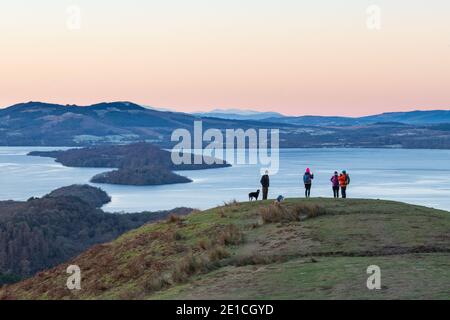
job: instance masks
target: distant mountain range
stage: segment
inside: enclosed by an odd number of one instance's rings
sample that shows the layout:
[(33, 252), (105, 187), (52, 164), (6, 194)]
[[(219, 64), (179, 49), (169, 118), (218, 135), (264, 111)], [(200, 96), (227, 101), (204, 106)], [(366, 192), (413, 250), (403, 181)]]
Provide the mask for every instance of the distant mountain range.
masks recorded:
[(195, 112), (194, 115), (204, 117), (210, 117), (226, 119), (243, 120), (255, 120), (268, 122), (283, 123), (298, 125), (329, 126), (341, 126), (364, 125), (378, 123), (387, 123), (391, 122), (418, 125), (422, 125), (450, 123), (450, 110), (413, 111), (407, 112), (392, 112), (360, 117), (324, 116), (304, 115), (306, 116), (288, 116), (275, 112), (261, 112), (250, 110), (228, 109), (217, 109), (209, 112)]
[(356, 118), (346, 117), (305, 116), (295, 117), (284, 116), (279, 113), (231, 110), (217, 110), (207, 113), (196, 113), (192, 114), (157, 110), (129, 102), (120, 102), (102, 103), (89, 106), (61, 105), (38, 102), (28, 102), (19, 104), (0, 110), (0, 145), (7, 146), (80, 146), (140, 142), (144, 141), (153, 143), (163, 147), (170, 147), (174, 145), (170, 138), (173, 130), (182, 128), (193, 132), (194, 120), (202, 120), (204, 130), (211, 128), (224, 129), (280, 129), (280, 146), (288, 148), (295, 147), (380, 147), (403, 148), (441, 148), (450, 149), (450, 110), (398, 112)]
[(288, 117), (272, 117), (263, 119), (266, 121), (286, 123), (300, 125), (331, 126), (344, 126), (365, 125), (379, 123), (399, 123), (417, 125), (424, 125), (450, 123), (450, 110), (433, 110), (431, 111), (393, 112), (361, 117), (348, 117), (326, 116), (310, 116)]
[(279, 113), (275, 112), (261, 112), (250, 110), (228, 109), (216, 109), (209, 112), (196, 112), (192, 114), (202, 117), (209, 117), (225, 119), (238, 120), (256, 120), (275, 119), (284, 118), (285, 116)]

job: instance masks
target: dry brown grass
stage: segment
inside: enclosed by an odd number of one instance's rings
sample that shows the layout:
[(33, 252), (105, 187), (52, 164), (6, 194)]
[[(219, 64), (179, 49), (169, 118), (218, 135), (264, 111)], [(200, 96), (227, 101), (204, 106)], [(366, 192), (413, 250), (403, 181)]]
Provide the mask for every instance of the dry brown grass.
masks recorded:
[(146, 293), (151, 293), (157, 291), (158, 291), (171, 285), (171, 283), (169, 279), (168, 279), (164, 276), (161, 276), (157, 277), (153, 277), (145, 281), (144, 285), (144, 289)]
[(221, 260), (229, 257), (230, 255), (230, 254), (226, 248), (222, 246), (216, 246), (214, 247), (208, 251), (208, 257), (211, 262), (213, 262)]
[(221, 208), (218, 210), (218, 214), (220, 218), (226, 218), (227, 216), (224, 209), (225, 208)]
[(203, 271), (208, 268), (209, 261), (202, 256), (198, 255), (194, 255), (190, 253), (184, 257), (176, 264), (172, 273), (172, 278), (173, 282), (177, 283), (181, 283), (186, 281), (190, 277)]
[(273, 256), (257, 254), (251, 254), (253, 255), (248, 255), (238, 256), (234, 258), (233, 258), (231, 263), (235, 266), (261, 265), (266, 265), (271, 264), (277, 262), (283, 261), (284, 257), (280, 256), (273, 255)]
[(208, 248), (204, 254), (199, 253), (195, 254), (191, 251), (179, 260), (167, 273), (163, 274), (155, 273), (154, 276), (146, 280), (144, 284), (144, 290), (146, 294), (149, 294), (163, 289), (177, 283), (183, 283), (189, 280), (190, 277), (205, 272), (214, 268), (214, 263), (215, 263), (230, 256), (230, 254), (225, 247), (217, 245), (211, 246), (209, 243)]
[(299, 221), (300, 217), (296, 215), (293, 211), (287, 209), (284, 205), (276, 203), (277, 204), (271, 204), (268, 206), (264, 206), (259, 209), (261, 217), (264, 223), (273, 223), (287, 221)]
[(119, 299), (127, 301), (141, 299), (142, 297), (142, 292), (140, 292), (136, 290), (127, 290), (129, 291), (124, 291), (119, 293)]
[(217, 238), (217, 243), (222, 246), (235, 245), (241, 244), (243, 241), (243, 235), (240, 229), (234, 224), (229, 224), (225, 226), (224, 226), (223, 230), (220, 233)]
[[(183, 283), (189, 280), (189, 278), (215, 268), (220, 260), (230, 257), (230, 254), (224, 246), (240, 244), (243, 240), (243, 235), (239, 228), (233, 224), (227, 225), (216, 225), (216, 236), (209, 238), (202, 238), (194, 245), (184, 248), (185, 255), (172, 264), (167, 268), (164, 273), (158, 272), (154, 272), (151, 277), (147, 278), (143, 284), (143, 292), (147, 295), (163, 289), (175, 284)], [(174, 232), (168, 238), (175, 241), (181, 237), (179, 230)], [(138, 274), (143, 274), (138, 270), (132, 270)], [(132, 275), (126, 275), (127, 278), (132, 278)], [(155, 264), (151, 267), (156, 271)], [(123, 297), (127, 299), (130, 297)]]
[(182, 220), (182, 218), (174, 214), (171, 214), (167, 219), (167, 223), (180, 223)]
[(240, 204), (237, 200), (233, 199), (233, 200), (226, 202), (224, 202), (224, 207), (232, 212), (238, 212), (240, 208)]
[(293, 210), (301, 217), (305, 215), (307, 219), (308, 218), (314, 218), (323, 215), (325, 215), (327, 212), (325, 208), (319, 205), (315, 204), (306, 203), (304, 204), (298, 204), (293, 207)]
[(232, 200), (224, 202), (224, 206), (226, 207), (235, 206), (239, 206), (239, 202), (235, 199)]
[(197, 245), (199, 249), (203, 250), (207, 250), (211, 248), (213, 244), (212, 244), (211, 240), (203, 238), (199, 240)]
[(290, 222), (295, 221), (300, 221), (303, 219), (313, 218), (322, 215), (326, 213), (325, 209), (319, 205), (306, 203), (302, 204), (296, 204), (295, 206), (289, 207), (282, 205), (284, 204), (275, 203), (268, 206), (264, 206), (259, 209), (261, 217), (264, 223)]
[(16, 298), (11, 294), (6, 286), (2, 286), (4, 287), (1, 287), (2, 291), (0, 291), (0, 301), (7, 300), (15, 300)]
[(181, 232), (180, 231), (177, 231), (173, 232), (173, 240), (178, 241), (183, 240), (185, 238)]

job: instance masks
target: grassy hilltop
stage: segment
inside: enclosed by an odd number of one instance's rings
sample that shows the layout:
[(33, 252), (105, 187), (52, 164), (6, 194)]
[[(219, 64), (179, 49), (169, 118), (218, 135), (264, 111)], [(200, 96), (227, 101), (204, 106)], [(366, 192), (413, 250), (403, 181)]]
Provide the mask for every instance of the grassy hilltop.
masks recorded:
[[(373, 200), (291, 199), (278, 206), (270, 202), (234, 203), (181, 218), (173, 216), (167, 220), (149, 224), (127, 233), (110, 243), (95, 246), (71, 261), (17, 284), (0, 289), (0, 299), (237, 299), (450, 299), (450, 213), (437, 210), (394, 202)], [(65, 286), (67, 278), (66, 269), (69, 264), (79, 265), (82, 272), (82, 290), (70, 292)], [(366, 270), (369, 265), (378, 265), (381, 269), (382, 290), (369, 291), (366, 286), (367, 277)]]

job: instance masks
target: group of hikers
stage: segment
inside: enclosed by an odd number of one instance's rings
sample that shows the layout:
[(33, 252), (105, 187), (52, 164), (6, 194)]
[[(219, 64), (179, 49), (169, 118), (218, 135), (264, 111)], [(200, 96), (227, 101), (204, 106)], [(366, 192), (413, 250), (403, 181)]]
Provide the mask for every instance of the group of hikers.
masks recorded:
[[(347, 198), (347, 188), (350, 183), (350, 176), (344, 169), (340, 174), (336, 170), (330, 180), (332, 187), (333, 194), (334, 198), (339, 198), (341, 194), (341, 198)], [(305, 188), (305, 197), (309, 198), (311, 194), (312, 183), (314, 179), (314, 175), (308, 167), (303, 176), (303, 181)], [(262, 188), (263, 200), (267, 200), (270, 183), (269, 173), (267, 170), (262, 177), (260, 181)]]
[(346, 170), (344, 170), (339, 174), (336, 170), (330, 180), (332, 184), (333, 194), (334, 194), (334, 198), (339, 198), (339, 191), (341, 191), (341, 194), (342, 198), (347, 198), (347, 196), (346, 192), (347, 188), (350, 183), (350, 178), (349, 174), (347, 174)]

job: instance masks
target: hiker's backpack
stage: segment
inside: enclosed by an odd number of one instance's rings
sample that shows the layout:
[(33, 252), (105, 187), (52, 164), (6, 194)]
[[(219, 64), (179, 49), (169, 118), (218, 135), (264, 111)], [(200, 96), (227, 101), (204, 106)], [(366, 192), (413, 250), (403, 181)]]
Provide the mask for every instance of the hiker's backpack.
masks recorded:
[(310, 174), (305, 174), (303, 177), (304, 184), (311, 184), (312, 181), (311, 176)]

